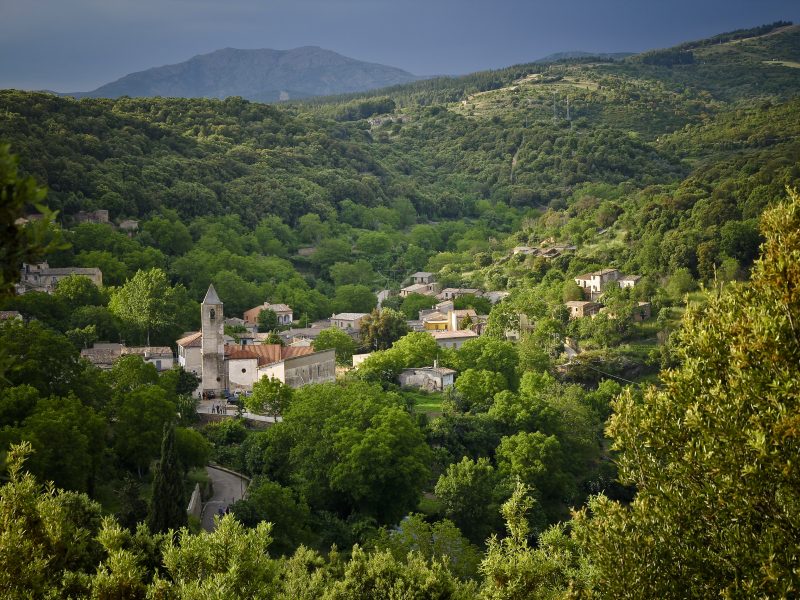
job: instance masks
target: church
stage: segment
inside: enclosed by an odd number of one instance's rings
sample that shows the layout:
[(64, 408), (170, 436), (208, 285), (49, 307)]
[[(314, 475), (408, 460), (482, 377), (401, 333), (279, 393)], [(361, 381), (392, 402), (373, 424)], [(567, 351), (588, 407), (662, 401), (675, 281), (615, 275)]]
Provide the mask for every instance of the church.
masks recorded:
[(226, 392), (230, 393), (251, 391), (254, 383), (263, 377), (276, 378), (293, 388), (309, 384), (335, 381), (335, 350), (315, 352), (312, 347), (284, 347), (278, 344), (257, 344), (244, 346), (225, 342), (223, 304), (214, 287), (210, 285), (201, 305), (201, 331), (188, 334), (177, 341), (178, 353), (178, 363), (186, 370), (198, 375), (201, 379), (197, 392), (208, 397), (220, 397)]

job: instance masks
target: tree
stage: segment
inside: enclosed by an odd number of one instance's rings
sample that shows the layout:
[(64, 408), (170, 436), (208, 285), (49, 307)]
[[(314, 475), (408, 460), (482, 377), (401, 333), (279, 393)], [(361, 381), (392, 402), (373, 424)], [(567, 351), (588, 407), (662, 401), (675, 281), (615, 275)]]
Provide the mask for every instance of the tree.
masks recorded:
[(518, 378), (517, 372), (518, 360), (518, 353), (516, 347), (509, 342), (495, 339), (485, 336), (469, 340), (459, 349), (455, 356), (455, 368), (462, 372), (468, 369), (477, 369), (497, 372), (502, 374), (511, 389), (516, 389)]
[(139, 476), (158, 455), (164, 425), (174, 419), (176, 410), (175, 405), (167, 399), (165, 391), (156, 385), (143, 385), (124, 395), (117, 401), (113, 409), (114, 449), (122, 462), (137, 469)]
[(696, 289), (696, 284), (689, 270), (685, 268), (678, 268), (670, 277), (666, 289), (675, 300), (682, 300), (685, 294)]
[(177, 214), (173, 213), (174, 218), (168, 219), (160, 216), (156, 216), (145, 222), (142, 226), (142, 233), (148, 235), (153, 245), (168, 254), (174, 256), (179, 256), (184, 254), (190, 250), (192, 245), (192, 239), (188, 229), (181, 220), (177, 218)]
[(161, 445), (161, 456), (154, 473), (152, 497), (148, 514), (147, 523), (152, 532), (165, 532), (171, 529), (175, 530), (187, 524), (187, 516), (183, 480), (183, 469), (179, 462), (175, 447), (175, 427), (171, 424), (165, 424)]
[(169, 285), (166, 275), (161, 269), (151, 269), (147, 271), (139, 271), (121, 287), (114, 292), (109, 303), (109, 308), (113, 314), (139, 331), (146, 333), (147, 346), (150, 346), (150, 333), (166, 326), (171, 322), (170, 305), (170, 298), (172, 294), (172, 289)]
[(269, 431), (284, 431), (291, 448), (287, 449), (290, 476), (313, 510), (330, 510), (344, 516), (356, 512), (375, 518), (381, 523), (394, 523), (416, 505), (429, 476), (430, 451), (418, 426), (405, 409), (404, 400), (395, 393), (385, 393), (381, 387), (357, 381), (342, 383), (331, 383), (299, 388), (289, 409), (283, 416), (283, 420)]
[(475, 310), (477, 314), (483, 315), (487, 315), (490, 313), (492, 306), (490, 301), (486, 298), (476, 296), (472, 294), (466, 294), (456, 298), (454, 301), (454, 308), (459, 309), (467, 309), (471, 308)]
[(460, 374), (456, 380), (455, 385), (459, 397), (458, 404), (461, 411), (480, 412), (487, 412), (492, 405), (495, 395), (507, 389), (507, 382), (502, 373), (486, 370), (470, 368)]
[(435, 487), (435, 494), (442, 503), (444, 516), (453, 521), (459, 529), (469, 540), (476, 544), (483, 544), (494, 529), (499, 512), (495, 500), (495, 489), (498, 478), (494, 469), (487, 458), (481, 457), (476, 462), (464, 456), (460, 462), (449, 465), (446, 472), (439, 477)]
[(95, 325), (89, 325), (83, 328), (77, 328), (66, 331), (65, 336), (77, 347), (82, 349), (87, 348), (92, 344), (98, 340), (97, 331)]
[(391, 551), (396, 560), (405, 560), (412, 552), (421, 556), (429, 562), (440, 561), (445, 564), (450, 572), (463, 580), (475, 579), (480, 558), (480, 553), (477, 547), (462, 535), (461, 531), (450, 520), (443, 520), (430, 523), (420, 514), (411, 514), (404, 518), (398, 526), (390, 530), (383, 528), (378, 538), (374, 543), (377, 548)]
[[(18, 158), (10, 153), (10, 145), (0, 143), (0, 299), (13, 293), (13, 286), (18, 280), (23, 262), (33, 262), (48, 252), (66, 247), (51, 233), (50, 226), (56, 215), (43, 204), (47, 189), (38, 186), (32, 177), (18, 177)], [(31, 204), (43, 215), (42, 219), (19, 225), (16, 221), (24, 216), (24, 212)]]
[(520, 599), (545, 600), (572, 596), (590, 588), (591, 570), (583, 563), (579, 545), (565, 534), (564, 525), (555, 525), (540, 535), (535, 548), (530, 545), (531, 529), (529, 523), (529, 513), (535, 509), (535, 502), (523, 484), (517, 484), (510, 499), (501, 508), (509, 535), (501, 539), (492, 536), (480, 567), (483, 578), (480, 598), (487, 600), (516, 600)]
[(377, 297), (368, 286), (360, 285), (344, 285), (337, 288), (334, 295), (334, 307), (337, 312), (358, 312), (367, 313), (373, 310), (377, 304)]
[(224, 597), (240, 599), (273, 597), (278, 573), (278, 563), (269, 556), (268, 549), (272, 541), (270, 524), (262, 521), (252, 529), (247, 529), (230, 514), (220, 519), (214, 532), (192, 535), (184, 528), (176, 538), (167, 537), (163, 547), (163, 557), (164, 577), (157, 576), (151, 585), (150, 596), (155, 597), (176, 597), (217, 598)]
[(376, 276), (371, 265), (367, 261), (359, 260), (352, 263), (346, 262), (339, 262), (330, 267), (329, 271), (335, 287), (351, 284), (358, 284), (370, 286), (374, 283)]
[(36, 322), (25, 323), (11, 319), (0, 324), (0, 347), (11, 362), (5, 373), (6, 380), (13, 385), (28, 384), (36, 388), (45, 396), (51, 395), (66, 396), (71, 392), (84, 392), (83, 386), (90, 377), (96, 379), (97, 370), (81, 360), (78, 349), (64, 336)]
[(374, 309), (371, 314), (363, 319), (361, 329), (361, 339), (364, 347), (376, 350), (385, 350), (391, 347), (393, 343), (409, 332), (404, 315), (389, 308), (380, 310)]
[(22, 471), (25, 458), (32, 452), (29, 444), (23, 443), (11, 448), (6, 457), (8, 480), (0, 489), (0, 563), (4, 566), (0, 571), (0, 587), (5, 598), (14, 599), (74, 596), (82, 587), (78, 582), (94, 569), (99, 561), (101, 549), (95, 538), (100, 527), (101, 507), (85, 495), (50, 487), (43, 490), (32, 474)]
[(311, 344), (316, 352), (333, 348), (335, 351), (337, 365), (350, 366), (352, 363), (352, 357), (357, 348), (357, 344), (350, 335), (338, 328), (329, 328), (320, 332), (317, 337)]
[(403, 298), (399, 309), (408, 320), (414, 320), (419, 318), (419, 311), (422, 310), (429, 309), (436, 305), (436, 297), (413, 293)]
[(288, 555), (295, 551), (301, 543), (308, 543), (312, 536), (309, 527), (310, 512), (306, 503), (288, 488), (264, 478), (258, 478), (250, 484), (247, 490), (247, 497), (233, 504), (232, 511), (235, 517), (246, 526), (254, 527), (263, 520), (272, 524), (273, 548), (278, 555)]
[(26, 418), (20, 431), (21, 438), (30, 441), (35, 452), (29, 460), (30, 470), (39, 477), (54, 481), (58, 486), (78, 491), (93, 491), (94, 479), (107, 443), (107, 423), (92, 408), (85, 406), (74, 396), (63, 398), (50, 397), (39, 400), (30, 416)]
[(647, 388), (642, 399), (627, 389), (615, 403), (608, 429), (617, 457), (621, 482), (636, 485), (637, 495), (629, 507), (599, 495), (576, 520), (576, 534), (595, 570), (594, 587), (602, 597), (790, 597), (800, 586), (796, 563), (798, 508), (794, 491), (800, 484), (798, 465), (797, 405), (800, 359), (797, 324), (800, 320), (800, 196), (791, 191), (789, 201), (766, 212), (761, 225), (766, 240), (749, 284), (731, 284), (721, 293), (709, 297), (704, 308), (688, 307), (679, 336), (680, 367), (662, 373), (663, 385)]
[(121, 356), (107, 373), (109, 382), (118, 394), (123, 394), (145, 385), (156, 385), (159, 381), (158, 371), (153, 364), (145, 361), (141, 356), (133, 354)]
[(115, 514), (115, 517), (119, 524), (131, 531), (135, 531), (139, 523), (143, 523), (147, 517), (149, 509), (148, 502), (141, 497), (141, 486), (136, 477), (127, 472), (124, 477), (121, 485), (116, 491), (116, 495), (119, 500), (119, 507)]
[(276, 313), (270, 309), (262, 309), (258, 315), (258, 327), (260, 332), (267, 332), (276, 330), (278, 326), (278, 318)]
[(548, 436), (538, 431), (532, 433), (522, 432), (502, 438), (496, 452), (496, 457), (499, 473), (509, 481), (519, 481), (541, 494), (542, 507), (547, 513), (552, 522), (562, 515), (565, 508), (561, 505), (569, 482), (563, 472), (564, 455), (558, 438), (554, 435)]
[(181, 365), (175, 365), (172, 369), (162, 372), (159, 376), (159, 385), (169, 392), (172, 395), (182, 396), (191, 394), (196, 390), (200, 382), (200, 378), (192, 372), (186, 371)]
[(174, 440), (175, 454), (179, 464), (183, 467), (184, 471), (188, 471), (193, 468), (203, 468), (208, 462), (211, 451), (211, 447), (209, 443), (201, 433), (194, 429), (179, 427), (174, 427)]
[(258, 414), (269, 414), (276, 418), (284, 413), (290, 407), (293, 397), (293, 391), (291, 387), (285, 384), (278, 379), (273, 377), (263, 377), (253, 384), (253, 391), (251, 395), (245, 397), (245, 406), (251, 412)]
[(71, 275), (59, 281), (53, 293), (54, 296), (62, 301), (68, 309), (70, 313), (79, 307), (84, 306), (99, 306), (104, 304), (103, 295), (98, 287), (87, 277), (76, 275)]

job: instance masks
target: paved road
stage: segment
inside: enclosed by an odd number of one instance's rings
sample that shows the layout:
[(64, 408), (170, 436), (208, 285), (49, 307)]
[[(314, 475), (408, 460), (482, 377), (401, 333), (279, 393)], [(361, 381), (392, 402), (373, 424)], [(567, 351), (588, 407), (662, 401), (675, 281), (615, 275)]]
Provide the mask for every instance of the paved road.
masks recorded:
[(213, 531), (215, 526), (213, 517), (218, 514), (220, 508), (224, 509), (238, 500), (242, 498), (248, 484), (247, 480), (237, 475), (213, 467), (207, 466), (206, 470), (213, 483), (214, 494), (212, 498), (204, 504), (203, 508), (202, 519), (203, 528), (208, 531)]
[[(222, 414), (230, 417), (234, 417), (238, 414), (236, 407), (232, 405), (227, 405), (224, 401), (218, 400), (202, 400), (198, 402), (197, 412), (203, 414)], [(271, 416), (260, 415), (244, 411), (242, 415), (245, 419), (267, 423), (281, 422), (281, 417), (275, 418)], [(218, 409), (223, 412), (217, 413)]]

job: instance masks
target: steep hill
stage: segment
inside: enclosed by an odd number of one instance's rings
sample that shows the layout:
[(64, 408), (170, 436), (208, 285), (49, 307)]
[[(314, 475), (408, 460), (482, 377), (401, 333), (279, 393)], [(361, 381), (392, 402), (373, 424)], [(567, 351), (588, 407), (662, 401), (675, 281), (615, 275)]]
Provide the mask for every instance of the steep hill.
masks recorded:
[[(405, 273), (424, 268), (447, 273), (453, 283), (469, 280), (498, 288), (529, 279), (531, 267), (473, 270), (507, 254), (508, 247), (551, 238), (575, 242), (579, 261), (560, 264), (562, 271), (586, 270), (614, 262), (632, 272), (662, 274), (685, 268), (705, 278), (723, 254), (746, 266), (752, 258), (752, 244), (737, 249), (723, 243), (722, 228), (730, 221), (725, 240), (732, 239), (737, 227), (752, 233), (754, 220), (770, 201), (798, 182), (800, 68), (800, 28), (781, 27), (771, 32), (633, 56), (616, 63), (599, 61), (520, 65), (458, 78), (437, 78), (367, 93), (275, 105), (252, 103), (244, 100), (120, 98), (76, 100), (32, 93), (0, 91), (0, 138), (11, 143), (25, 170), (50, 187), (49, 201), (69, 226), (78, 210), (108, 209), (114, 221), (129, 217), (146, 220), (165, 212), (186, 222), (207, 223), (235, 218), (244, 232), (266, 219), (279, 218), (286, 226), (306, 232), (298, 242), (286, 245), (280, 256), (292, 256), (300, 243), (314, 245), (331, 235), (338, 244), (337, 262), (353, 262), (352, 246), (365, 230), (391, 236), (359, 257), (371, 260), (386, 249), (388, 258), (374, 266), (381, 276), (399, 283)], [(97, 257), (76, 254), (61, 263), (93, 267)], [(412, 243), (403, 235), (416, 226), (436, 233)], [(669, 65), (661, 64), (673, 52), (692, 52), (692, 60)], [(180, 276), (199, 293), (209, 280)], [(317, 265), (316, 275), (330, 282), (327, 266)]]
[(142, 97), (185, 97), (220, 98), (239, 96), (254, 101), (269, 102), (314, 96), (362, 91), (414, 81), (417, 77), (398, 68), (356, 60), (318, 47), (309, 46), (285, 51), (267, 49), (247, 50), (228, 48), (197, 56), (181, 63), (153, 68), (128, 75), (90, 92), (69, 94), (76, 97), (116, 98), (121, 96)]

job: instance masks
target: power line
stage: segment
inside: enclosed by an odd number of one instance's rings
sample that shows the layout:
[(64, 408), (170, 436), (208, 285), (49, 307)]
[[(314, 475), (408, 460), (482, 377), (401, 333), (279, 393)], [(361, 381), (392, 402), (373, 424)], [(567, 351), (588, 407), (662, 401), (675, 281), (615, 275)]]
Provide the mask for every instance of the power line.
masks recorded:
[(584, 364), (584, 366), (600, 373), (607, 376), (635, 385), (637, 382), (626, 379), (603, 371), (592, 366), (588, 364)]

